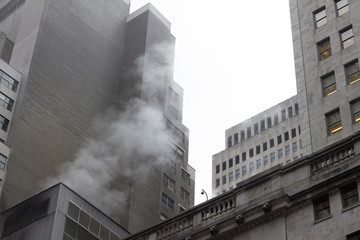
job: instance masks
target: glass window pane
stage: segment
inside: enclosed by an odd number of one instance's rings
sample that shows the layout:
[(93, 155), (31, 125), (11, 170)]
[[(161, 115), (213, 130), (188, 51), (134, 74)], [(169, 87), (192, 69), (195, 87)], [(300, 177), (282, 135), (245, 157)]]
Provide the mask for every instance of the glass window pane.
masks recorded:
[(68, 213), (67, 214), (76, 221), (78, 221), (79, 213), (80, 209), (75, 205), (71, 202), (69, 202), (68, 211)]
[(344, 14), (349, 11), (349, 6), (346, 6), (344, 7), (340, 9), (339, 8), (338, 15), (340, 16)]
[(354, 36), (353, 31), (353, 29), (351, 28), (341, 33), (342, 40), (345, 40)]
[(66, 219), (64, 233), (73, 238), (75, 238), (77, 229), (77, 223), (72, 220), (71, 219), (67, 217)]

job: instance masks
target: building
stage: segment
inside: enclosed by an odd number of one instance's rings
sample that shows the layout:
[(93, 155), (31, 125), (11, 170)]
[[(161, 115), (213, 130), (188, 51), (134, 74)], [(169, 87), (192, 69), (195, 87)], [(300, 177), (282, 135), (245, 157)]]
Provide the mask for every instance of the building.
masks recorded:
[(98, 209), (65, 185), (60, 183), (43, 191), (13, 207), (1, 213), (0, 218), (1, 239), (34, 239), (38, 240), (42, 239), (47, 240), (64, 239), (68, 240), (73, 239), (97, 239), (118, 240), (131, 235), (127, 231)]
[(358, 1), (344, 0), (328, 0), (320, 1), (290, 0), (290, 6), (297, 90), (297, 95), (227, 130), (225, 134), (227, 149), (213, 156), (212, 184), (213, 195), (217, 195), (234, 187), (239, 182), (278, 164), (285, 164), (324, 148), (345, 138), (360, 130), (360, 70), (358, 62), (360, 55), (360, 28), (357, 24), (360, 20), (357, 13), (360, 8)]
[[(137, 170), (145, 156), (131, 158), (128, 170), (122, 169), (126, 165), (123, 157), (111, 156), (117, 160), (118, 174), (108, 182), (107, 186), (125, 195), (124, 205), (116, 206), (121, 210), (99, 207), (131, 232), (137, 231), (148, 224), (158, 222), (161, 218), (170, 217), (194, 205), (194, 169), (188, 165), (188, 130), (182, 123), (182, 105), (183, 89), (173, 81), (172, 65), (175, 39), (170, 32), (171, 24), (150, 4), (129, 15), (129, 0), (121, 0), (101, 2), (92, 0), (84, 2), (75, 1), (27, 0), (5, 0), (0, 3), (0, 55), (4, 60), (0, 62), (1, 78), (0, 90), (4, 109), (0, 109), (1, 118), (0, 145), (1, 209), (7, 209), (21, 202), (46, 188), (47, 179), (58, 176), (61, 168), (67, 163), (74, 163), (82, 146), (90, 139), (97, 138), (99, 131), (94, 130), (94, 119), (106, 114), (110, 108), (120, 112), (125, 111), (134, 98), (147, 103), (156, 103), (156, 109), (161, 112), (168, 140), (161, 148), (172, 149), (164, 151), (162, 164), (153, 165), (146, 177), (133, 174), (121, 174)], [(170, 65), (160, 70), (155, 93), (146, 84), (146, 72), (154, 63), (159, 65), (165, 61)], [(166, 42), (168, 46), (166, 56), (152, 54), (153, 47)], [(107, 123), (100, 121), (99, 128), (103, 131)], [(94, 204), (97, 198), (85, 197)], [(153, 159), (158, 156), (146, 156)], [(90, 189), (79, 186), (82, 190)]]
[(261, 239), (280, 240), (313, 239), (326, 240), (352, 240), (359, 239), (360, 235), (359, 217), (360, 211), (359, 191), (360, 187), (360, 131), (322, 149), (283, 166), (279, 165), (268, 169), (237, 184), (235, 188), (215, 197), (153, 227), (125, 238), (127, 240), (162, 240), (166, 239), (177, 240), (184, 239), (188, 240), (195, 239), (203, 240), (208, 239), (228, 239), (232, 240), (245, 239)]

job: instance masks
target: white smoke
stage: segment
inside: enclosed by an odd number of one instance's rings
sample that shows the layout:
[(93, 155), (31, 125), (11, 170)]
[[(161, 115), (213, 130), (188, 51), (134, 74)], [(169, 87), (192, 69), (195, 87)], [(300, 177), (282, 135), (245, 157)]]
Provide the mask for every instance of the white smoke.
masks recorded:
[(169, 75), (172, 71), (172, 61), (169, 57), (169, 48), (173, 48), (168, 44), (163, 43), (154, 46), (147, 54), (136, 60), (136, 68), (132, 70), (143, 79), (142, 84), (138, 86), (141, 90), (141, 97), (137, 97), (128, 101), (123, 111), (119, 112), (111, 108), (104, 115), (95, 119), (94, 126), (95, 138), (88, 139), (79, 150), (74, 161), (68, 162), (59, 168), (59, 176), (51, 180), (52, 183), (61, 181), (77, 192), (106, 213), (110, 213), (115, 210), (121, 214), (119, 210), (127, 207), (126, 202), (129, 196), (129, 182), (134, 174), (145, 177), (149, 165), (162, 164), (165, 155), (169, 154), (168, 140), (164, 115), (165, 103), (158, 100), (165, 97), (168, 85)]

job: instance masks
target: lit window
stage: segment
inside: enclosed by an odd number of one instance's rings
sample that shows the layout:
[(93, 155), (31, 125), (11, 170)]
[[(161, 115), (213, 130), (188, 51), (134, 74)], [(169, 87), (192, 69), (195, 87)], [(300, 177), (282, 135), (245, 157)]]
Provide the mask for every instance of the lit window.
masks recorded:
[(189, 203), (190, 203), (190, 193), (185, 190), (182, 188), (181, 187), (180, 196), (181, 198), (184, 202)]
[(267, 142), (264, 142), (263, 145), (263, 151), (266, 151), (267, 149)]
[(226, 175), (222, 176), (222, 183), (223, 185), (226, 184)]
[(315, 200), (314, 201), (314, 206), (315, 220), (317, 220), (322, 219), (331, 215), (331, 213), (329, 199), (328, 195), (326, 195), (322, 197)]
[(230, 172), (229, 175), (229, 182), (232, 182), (233, 180), (233, 172)]
[(271, 162), (274, 162), (275, 160), (275, 153), (274, 152), (270, 154)]
[(4, 155), (0, 154), (0, 169), (4, 170), (6, 165), (7, 159)]
[(348, 0), (337, 0), (335, 1), (336, 3), (336, 7), (338, 16), (340, 16), (349, 11)]
[(0, 70), (0, 80), (1, 84), (2, 84), (13, 91), (16, 92), (18, 84), (19, 83), (4, 72)]
[(357, 100), (351, 103), (351, 107), (353, 118), (353, 122), (356, 123), (360, 122), (360, 99), (357, 99)]
[(247, 167), (246, 166), (242, 166), (242, 174), (244, 177), (247, 173)]
[(220, 179), (218, 177), (216, 180), (216, 187), (217, 189), (220, 185)]
[(350, 184), (342, 188), (341, 189), (342, 199), (344, 208), (351, 206), (359, 202), (358, 188), (356, 182), (351, 184)]
[(295, 142), (292, 144), (293, 148), (293, 152), (297, 152), (297, 142)]
[(182, 180), (188, 183), (189, 185), (190, 183), (190, 174), (183, 169), (182, 168), (181, 176)]
[(334, 72), (332, 72), (322, 77), (321, 78), (323, 89), (323, 94), (324, 96), (328, 96), (336, 92), (337, 90), (335, 78)]
[(358, 60), (357, 60), (345, 65), (345, 70), (347, 78), (349, 84), (352, 84), (360, 80), (360, 76), (359, 65)]
[(279, 149), (278, 152), (278, 159), (281, 159), (283, 157), (283, 153), (282, 149)]
[(341, 121), (340, 112), (341, 111), (337, 110), (331, 113), (327, 114), (326, 119), (327, 117), (328, 129), (330, 135), (335, 133), (341, 130), (342, 130), (342, 126)]
[(173, 211), (174, 209), (174, 201), (166, 195), (167, 194), (162, 193), (162, 201), (161, 201), (163, 206), (169, 210)]
[(266, 156), (268, 155), (264, 156), (263, 161), (264, 162), (264, 166), (266, 166), (268, 163), (268, 156)]
[(240, 176), (240, 169), (238, 169), (235, 171), (236, 175), (236, 179), (238, 179)]
[(9, 122), (9, 120), (4, 117), (0, 115), (0, 128), (6, 132), (8, 128)]
[(323, 7), (314, 12), (314, 19), (316, 28), (318, 28), (326, 24), (327, 23), (327, 19), (325, 7)]
[(287, 156), (290, 154), (290, 146), (289, 145), (285, 146), (286, 157)]
[(260, 169), (261, 167), (261, 159), (258, 159), (257, 162), (257, 169)]
[(217, 175), (220, 171), (220, 165), (218, 165), (220, 164), (216, 165), (216, 173)]
[(320, 61), (325, 59), (331, 56), (332, 54), (330, 42), (330, 39), (328, 38), (322, 41), (317, 44), (319, 56), (319, 59)]
[(229, 159), (229, 167), (230, 169), (233, 165), (233, 158)]
[(254, 162), (251, 162), (250, 165), (250, 173), (254, 171)]
[(175, 186), (175, 181), (170, 178), (165, 174), (163, 176), (163, 182), (164, 186), (166, 186), (170, 191), (174, 192)]
[(235, 164), (239, 164), (240, 163), (240, 159), (239, 155), (236, 155), (235, 158)]
[(354, 35), (353, 31), (352, 26), (349, 27), (341, 31), (340, 34), (343, 49), (344, 49), (354, 44), (355, 42)]

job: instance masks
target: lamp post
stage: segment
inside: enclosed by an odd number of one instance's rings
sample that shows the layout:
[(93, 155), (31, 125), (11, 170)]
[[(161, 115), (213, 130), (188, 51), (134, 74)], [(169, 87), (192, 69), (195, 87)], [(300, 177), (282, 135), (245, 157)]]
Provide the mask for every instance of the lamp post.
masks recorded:
[(206, 191), (202, 189), (201, 194), (204, 195), (205, 194), (208, 201), (208, 196), (206, 192), (204, 192)]

